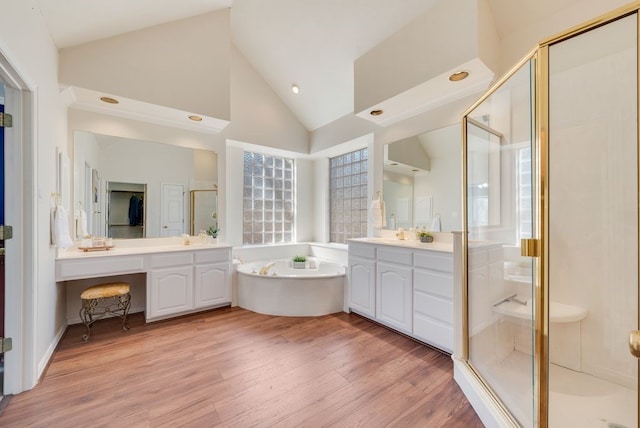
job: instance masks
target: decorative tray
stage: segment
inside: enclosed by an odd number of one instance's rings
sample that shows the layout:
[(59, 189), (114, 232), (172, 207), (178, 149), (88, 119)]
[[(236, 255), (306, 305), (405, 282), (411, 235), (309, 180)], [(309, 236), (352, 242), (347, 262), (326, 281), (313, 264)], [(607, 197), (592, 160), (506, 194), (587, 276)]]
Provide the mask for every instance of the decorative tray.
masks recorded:
[(106, 251), (111, 249), (115, 247), (114, 245), (106, 245), (104, 246), (100, 246), (84, 247), (81, 246), (77, 248), (83, 252), (96, 251)]

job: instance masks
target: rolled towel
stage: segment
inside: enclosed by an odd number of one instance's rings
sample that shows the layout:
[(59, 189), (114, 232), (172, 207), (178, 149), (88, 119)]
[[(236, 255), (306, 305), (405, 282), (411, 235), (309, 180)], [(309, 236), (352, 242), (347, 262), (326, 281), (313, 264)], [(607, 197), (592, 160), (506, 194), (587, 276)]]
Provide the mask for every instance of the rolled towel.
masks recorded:
[(435, 215), (432, 220), (431, 229), (432, 232), (440, 232), (441, 230), (441, 226), (440, 217), (439, 215)]
[(380, 199), (374, 199), (371, 204), (371, 215), (372, 223), (373, 227), (377, 228), (381, 228), (385, 226), (386, 222), (385, 217), (385, 212), (384, 201)]
[(70, 237), (68, 219), (68, 215), (65, 208), (63, 206), (59, 206), (55, 208), (53, 226), (53, 244), (58, 248), (66, 248), (72, 246), (73, 242)]
[(77, 223), (76, 228), (77, 226), (76, 233), (77, 237), (83, 238), (84, 237), (88, 235), (87, 230), (87, 218), (86, 213), (81, 207), (78, 211)]

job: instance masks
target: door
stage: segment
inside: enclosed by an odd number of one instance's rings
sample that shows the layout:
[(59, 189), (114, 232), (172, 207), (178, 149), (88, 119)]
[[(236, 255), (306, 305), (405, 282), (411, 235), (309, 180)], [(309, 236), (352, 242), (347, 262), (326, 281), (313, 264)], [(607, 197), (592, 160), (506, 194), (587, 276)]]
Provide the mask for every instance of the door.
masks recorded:
[(464, 118), (464, 158), (465, 174), (464, 187), (466, 246), (467, 262), (465, 269), (467, 296), (467, 343), (468, 362), (484, 381), (494, 396), (504, 405), (516, 424), (525, 427), (536, 426), (534, 375), (536, 368), (534, 338), (534, 273), (537, 261), (523, 253), (527, 239), (535, 238), (534, 222), (535, 204), (533, 176), (535, 170), (533, 108), (533, 83), (535, 63), (532, 58), (513, 72), (508, 79), (478, 103)]
[(184, 188), (182, 185), (168, 184), (162, 184), (161, 222), (161, 236), (179, 236), (184, 233)]

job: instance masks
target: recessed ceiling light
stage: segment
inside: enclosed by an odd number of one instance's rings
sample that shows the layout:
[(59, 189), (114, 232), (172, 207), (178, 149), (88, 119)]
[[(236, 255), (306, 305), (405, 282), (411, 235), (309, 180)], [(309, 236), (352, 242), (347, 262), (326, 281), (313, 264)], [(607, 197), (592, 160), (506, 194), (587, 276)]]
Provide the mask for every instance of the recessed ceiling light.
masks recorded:
[(378, 110), (374, 110), (370, 111), (370, 115), (375, 116), (379, 116), (383, 114), (385, 112), (381, 109), (376, 109)]
[(465, 79), (469, 76), (469, 72), (465, 71), (458, 71), (449, 76), (449, 80), (455, 82), (460, 81)]
[(399, 164), (397, 163), (390, 163), (391, 166), (396, 166)]
[(191, 115), (187, 117), (190, 119), (190, 120), (198, 122), (203, 120), (202, 117), (195, 115)]
[(106, 103), (113, 104), (117, 104), (120, 102), (116, 99), (111, 97), (104, 96), (100, 98), (100, 100)]
[(294, 94), (299, 94), (300, 90), (299, 86), (296, 84), (292, 84), (291, 89)]

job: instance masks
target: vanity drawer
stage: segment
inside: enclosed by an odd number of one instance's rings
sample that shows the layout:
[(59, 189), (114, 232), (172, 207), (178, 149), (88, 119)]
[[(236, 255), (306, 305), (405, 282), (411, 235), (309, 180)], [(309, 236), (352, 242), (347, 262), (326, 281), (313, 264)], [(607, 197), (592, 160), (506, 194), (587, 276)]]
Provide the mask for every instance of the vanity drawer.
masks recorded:
[(416, 267), (440, 271), (444, 272), (453, 273), (453, 257), (451, 253), (440, 253), (428, 251), (416, 251), (414, 257), (414, 266)]
[(398, 264), (411, 265), (413, 259), (413, 255), (411, 250), (395, 248), (379, 247), (377, 254), (377, 260), (389, 262)]
[(350, 256), (355, 256), (365, 258), (371, 258), (371, 259), (376, 257), (376, 247), (372, 245), (368, 245), (356, 244), (349, 243), (348, 248), (348, 252)]
[(63, 260), (56, 261), (56, 281), (62, 281), (83, 278), (88, 278), (140, 272), (144, 272), (144, 256), (138, 256), (115, 257), (109, 256), (83, 259)]
[(434, 319), (452, 326), (453, 323), (453, 301), (447, 300), (418, 291), (415, 291), (413, 296), (414, 304), (414, 314), (420, 314)]
[(453, 278), (452, 274), (419, 269), (414, 269), (413, 284), (414, 290), (428, 293), (448, 299), (453, 299)]
[(158, 254), (154, 254), (150, 256), (150, 268), (162, 268), (174, 266), (187, 265), (191, 265), (193, 261), (193, 252), (177, 252), (176, 253)]
[(227, 262), (231, 259), (230, 255), (230, 251), (227, 249), (216, 249), (214, 250), (204, 250), (195, 252), (195, 263), (198, 264), (208, 263)]

